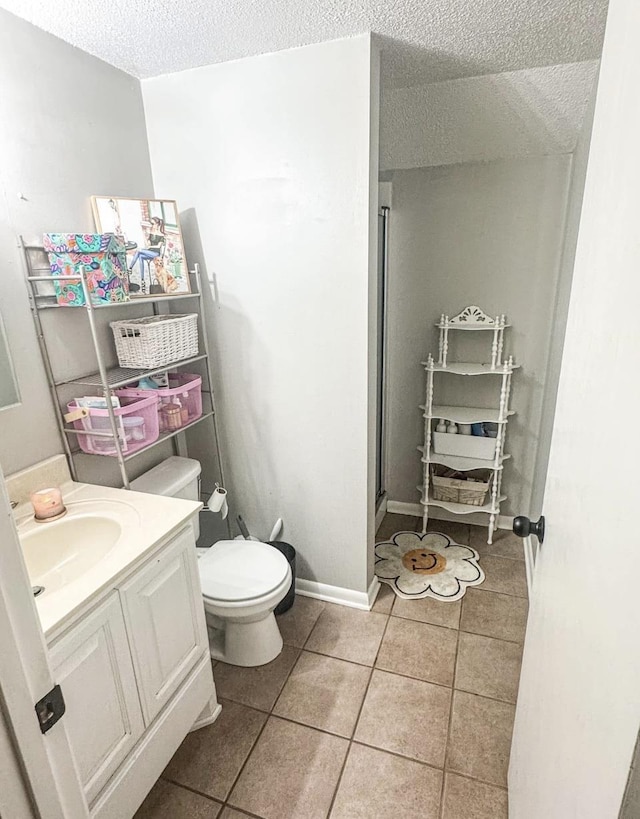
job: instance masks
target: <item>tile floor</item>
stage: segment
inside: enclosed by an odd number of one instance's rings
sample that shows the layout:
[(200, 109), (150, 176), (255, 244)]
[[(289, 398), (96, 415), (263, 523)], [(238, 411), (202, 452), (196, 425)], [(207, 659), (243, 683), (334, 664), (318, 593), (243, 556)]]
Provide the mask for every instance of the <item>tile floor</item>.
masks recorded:
[[(486, 543), (486, 530), (471, 526), (434, 522), (432, 529), (448, 533), (458, 542), (478, 550), (487, 580), (455, 604), (429, 600), (401, 601), (384, 584), (371, 613), (298, 597), (293, 608), (278, 619), (285, 644), (282, 654), (266, 667), (243, 669), (217, 662), (213, 672), (223, 709), (217, 723), (187, 736), (137, 815), (137, 819), (325, 819), (507, 819), (506, 777), (527, 610), (525, 573), (521, 541), (506, 532), (498, 532), (491, 548)], [(417, 518), (387, 514), (378, 532), (378, 542), (398, 531), (418, 529)]]

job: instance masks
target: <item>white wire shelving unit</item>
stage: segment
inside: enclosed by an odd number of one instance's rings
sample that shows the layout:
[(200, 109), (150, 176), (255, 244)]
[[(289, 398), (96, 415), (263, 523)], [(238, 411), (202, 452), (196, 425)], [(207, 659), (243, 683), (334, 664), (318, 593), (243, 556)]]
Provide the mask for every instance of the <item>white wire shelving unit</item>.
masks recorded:
[[(203, 317), (201, 278), (198, 264), (190, 271), (192, 292), (178, 295), (149, 295), (111, 304), (92, 304), (85, 272), (71, 276), (52, 276), (43, 245), (28, 244), (20, 237), (30, 306), (56, 417), (57, 424), (72, 478), (78, 480), (76, 459), (80, 454), (84, 458), (115, 458), (118, 464), (123, 487), (130, 490), (129, 461), (170, 440), (175, 453), (179, 455), (178, 436), (201, 423), (211, 423), (221, 485), (225, 485), (216, 418), (212, 372), (206, 329)], [(189, 309), (194, 305), (199, 318), (199, 336), (201, 340), (201, 353), (154, 369), (135, 369), (107, 366), (98, 331), (95, 313), (134, 306), (150, 306), (155, 316), (161, 314), (160, 307), (176, 304), (186, 300)], [(173, 431), (161, 433), (155, 441), (129, 454), (123, 450), (117, 419), (113, 411), (111, 396), (114, 390), (133, 384), (143, 378), (191, 365), (200, 361), (204, 366), (206, 386), (202, 391), (208, 398), (208, 404), (200, 417)], [(96, 370), (84, 376), (59, 380), (55, 377), (49, 347), (40, 314), (43, 310), (61, 309), (75, 313), (81, 311), (86, 316), (96, 362)], [(82, 453), (70, 443), (85, 431), (76, 429), (65, 423), (60, 394), (61, 388), (71, 388), (75, 385), (95, 390), (105, 397), (110, 429), (103, 431), (91, 430), (91, 436), (108, 437), (114, 441), (115, 456)], [(85, 304), (75, 307), (67, 307), (57, 303), (53, 282), (81, 281)]]
[[(427, 375), (425, 404), (420, 406), (424, 421), (424, 445), (419, 447), (423, 469), (423, 484), (417, 487), (423, 508), (423, 534), (427, 528), (430, 507), (439, 507), (450, 513), (463, 516), (474, 513), (488, 514), (488, 543), (491, 544), (501, 505), (508, 497), (502, 493), (503, 464), (511, 456), (504, 451), (508, 420), (514, 413), (510, 408), (511, 381), (513, 372), (519, 367), (510, 356), (504, 360), (504, 332), (509, 326), (504, 315), (491, 318), (475, 305), (471, 305), (452, 318), (443, 314), (437, 326), (439, 330), (439, 350), (437, 363), (431, 355), (423, 362)], [(495, 454), (491, 460), (475, 457), (435, 453), (433, 446), (433, 423), (435, 419), (445, 419), (456, 424), (495, 423), (497, 427)], [(491, 375), (500, 377), (499, 404), (497, 408), (465, 407), (434, 404), (434, 373), (446, 373), (459, 376), (480, 377)], [(488, 498), (482, 506), (447, 501), (434, 498), (431, 488), (431, 468), (435, 463), (460, 473), (482, 469), (491, 471)], [(491, 359), (490, 363), (449, 362), (449, 332), (454, 331), (483, 331), (492, 332)]]

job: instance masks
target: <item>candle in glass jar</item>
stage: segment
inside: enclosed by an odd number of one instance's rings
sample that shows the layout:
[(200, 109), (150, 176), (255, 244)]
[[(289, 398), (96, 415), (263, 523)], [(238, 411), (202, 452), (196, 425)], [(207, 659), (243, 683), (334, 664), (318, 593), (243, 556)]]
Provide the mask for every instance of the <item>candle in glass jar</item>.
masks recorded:
[(36, 519), (43, 520), (62, 514), (65, 510), (60, 489), (52, 487), (33, 492), (30, 496), (30, 499), (34, 509)]

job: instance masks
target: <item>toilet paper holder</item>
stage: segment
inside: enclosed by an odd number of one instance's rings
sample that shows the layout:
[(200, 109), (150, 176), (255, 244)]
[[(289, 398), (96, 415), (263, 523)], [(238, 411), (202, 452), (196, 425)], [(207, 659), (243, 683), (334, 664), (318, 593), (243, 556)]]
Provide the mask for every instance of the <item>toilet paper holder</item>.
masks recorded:
[(209, 498), (206, 504), (205, 508), (214, 513), (220, 513), (223, 520), (227, 519), (228, 513), (228, 508), (227, 493), (226, 489), (216, 482), (214, 491)]

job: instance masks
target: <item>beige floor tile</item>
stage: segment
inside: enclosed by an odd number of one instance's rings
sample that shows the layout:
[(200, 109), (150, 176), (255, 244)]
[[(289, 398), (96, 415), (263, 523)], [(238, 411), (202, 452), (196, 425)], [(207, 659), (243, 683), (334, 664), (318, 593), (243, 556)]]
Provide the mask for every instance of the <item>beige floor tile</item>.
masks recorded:
[(508, 594), (526, 598), (527, 594), (526, 571), (524, 562), (492, 555), (482, 555), (480, 564), (485, 574), (485, 580), (481, 586), (481, 590)]
[(460, 623), (460, 630), (517, 642), (523, 642), (526, 628), (528, 605), (526, 599), (471, 588), (467, 590), (462, 602), (462, 611)]
[(270, 717), (229, 799), (230, 805), (248, 811), (266, 819), (324, 819), (327, 815), (348, 747), (347, 740), (274, 717)]
[(522, 655), (522, 647), (518, 644), (483, 636), (460, 632), (454, 687), (458, 689), (512, 703), (516, 702)]
[(487, 535), (488, 531), (486, 527), (472, 525), (470, 528), (470, 546), (475, 549), (481, 556), (486, 555), (492, 555), (524, 561), (524, 543), (523, 539), (516, 536), (509, 530), (496, 530), (493, 535), (493, 542), (491, 545), (487, 544)]
[(442, 819), (508, 819), (508, 800), (507, 791), (496, 787), (462, 777), (448, 772), (445, 776), (445, 782)]
[(135, 819), (216, 819), (222, 808), (221, 804), (199, 795), (161, 779), (156, 783), (140, 808), (135, 815)]
[(226, 806), (220, 815), (219, 819), (251, 819), (248, 814), (234, 809)]
[(450, 628), (457, 629), (459, 625), (462, 601), (443, 601), (428, 597), (410, 600), (403, 599), (394, 595), (396, 599), (391, 613), (395, 616)]
[(389, 614), (393, 605), (396, 595), (388, 584), (381, 582), (379, 591), (372, 609), (372, 611), (385, 614)]
[(214, 670), (214, 679), (219, 697), (243, 704), (264, 711), (270, 711), (278, 697), (286, 680), (300, 653), (299, 649), (285, 645), (280, 655), (270, 663), (260, 666), (247, 668), (219, 662)]
[(225, 800), (261, 729), (267, 718), (266, 714), (232, 702), (224, 701), (222, 711), (216, 722), (188, 735), (163, 773), (163, 777), (218, 799)]
[(434, 519), (430, 519), (427, 528), (427, 532), (438, 532), (447, 535), (451, 540), (460, 545), (469, 545), (470, 532), (469, 531), (469, 525), (464, 523), (440, 520)]
[(454, 630), (399, 618), (391, 616), (375, 665), (381, 669), (413, 677), (451, 687), (453, 682), (456, 648), (458, 633)]
[(368, 665), (373, 665), (388, 618), (388, 616), (377, 612), (370, 612), (328, 603), (319, 618), (305, 645), (306, 649), (346, 660)]
[(512, 705), (459, 691), (454, 691), (449, 741), (446, 764), (448, 770), (474, 777), (499, 786), (506, 786), (513, 722), (515, 709)]
[(366, 691), (370, 675), (370, 668), (327, 656), (303, 652), (286, 683), (274, 709), (274, 714), (317, 728), (351, 738)]
[(322, 601), (300, 595), (296, 595), (294, 604), (291, 609), (276, 618), (284, 643), (301, 648), (306, 641), (325, 605)]
[(419, 525), (421, 525), (421, 519), (415, 516), (387, 513), (376, 533), (376, 543), (382, 542), (388, 539), (398, 532), (405, 531), (416, 531)]
[(435, 819), (439, 816), (442, 773), (420, 763), (356, 744), (352, 744), (331, 814), (331, 819)]
[(451, 690), (434, 684), (375, 670), (367, 694), (354, 737), (357, 741), (421, 761), (442, 768), (444, 764), (451, 698)]

